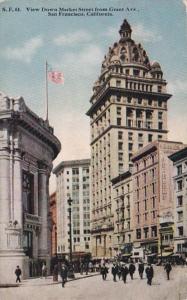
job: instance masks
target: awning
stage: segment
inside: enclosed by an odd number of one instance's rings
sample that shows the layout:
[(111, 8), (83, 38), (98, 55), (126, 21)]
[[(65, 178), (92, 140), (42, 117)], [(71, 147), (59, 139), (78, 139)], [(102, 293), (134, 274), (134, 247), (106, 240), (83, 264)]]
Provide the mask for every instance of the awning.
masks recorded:
[(128, 257), (132, 255), (132, 254), (127, 253), (122, 255), (120, 256), (122, 257)]

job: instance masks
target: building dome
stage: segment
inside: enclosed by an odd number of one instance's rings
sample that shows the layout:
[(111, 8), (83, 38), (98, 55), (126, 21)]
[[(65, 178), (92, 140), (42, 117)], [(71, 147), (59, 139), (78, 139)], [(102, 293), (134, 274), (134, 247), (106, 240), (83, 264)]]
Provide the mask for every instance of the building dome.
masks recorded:
[(149, 59), (146, 52), (142, 47), (140, 43), (137, 44), (131, 37), (131, 33), (132, 31), (131, 27), (127, 21), (128, 20), (124, 20), (123, 24), (121, 26), (119, 31), (120, 35), (120, 39), (119, 42), (115, 42), (111, 48), (110, 46), (107, 55), (105, 55), (104, 60), (102, 64), (102, 72), (107, 69), (112, 65), (117, 64), (121, 64), (122, 66), (129, 65), (133, 65), (131, 64), (138, 66), (143, 67), (148, 70), (150, 70), (150, 64)]
[(151, 65), (152, 70), (154, 68), (160, 68), (161, 70), (160, 64), (156, 61), (154, 61)]
[(151, 68), (150, 72), (153, 73), (162, 73), (161, 67), (159, 63), (156, 61), (155, 61), (151, 64)]

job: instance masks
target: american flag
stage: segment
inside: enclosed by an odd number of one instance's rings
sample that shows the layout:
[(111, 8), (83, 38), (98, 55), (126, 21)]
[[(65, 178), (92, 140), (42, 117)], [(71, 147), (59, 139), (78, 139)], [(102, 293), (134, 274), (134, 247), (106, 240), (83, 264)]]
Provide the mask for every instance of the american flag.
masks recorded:
[(56, 71), (48, 71), (48, 79), (53, 82), (57, 84), (64, 84), (64, 76), (62, 72)]

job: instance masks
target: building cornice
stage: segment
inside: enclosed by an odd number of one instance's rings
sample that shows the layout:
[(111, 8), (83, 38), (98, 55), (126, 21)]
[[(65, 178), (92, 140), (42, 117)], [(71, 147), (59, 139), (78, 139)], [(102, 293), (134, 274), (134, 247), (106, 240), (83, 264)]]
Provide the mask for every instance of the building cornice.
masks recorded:
[(165, 93), (160, 93), (136, 90), (133, 90), (120, 87), (106, 87), (103, 91), (98, 98), (98, 99), (90, 108), (87, 112), (86, 115), (91, 116), (93, 112), (94, 112), (98, 109), (97, 108), (101, 106), (107, 97), (111, 95), (115, 92), (116, 94), (118, 93), (123, 96), (134, 96), (134, 94), (137, 98), (137, 95), (142, 97), (145, 96), (149, 99), (150, 98), (158, 100), (166, 101), (173, 95)]

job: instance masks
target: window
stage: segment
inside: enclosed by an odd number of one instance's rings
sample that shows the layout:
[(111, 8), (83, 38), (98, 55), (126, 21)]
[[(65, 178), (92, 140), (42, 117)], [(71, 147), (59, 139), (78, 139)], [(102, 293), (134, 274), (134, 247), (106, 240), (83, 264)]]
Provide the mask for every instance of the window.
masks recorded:
[(117, 125), (120, 126), (121, 124), (121, 118), (117, 118)]
[(126, 69), (125, 72), (126, 75), (129, 75), (129, 69)]
[(144, 134), (140, 133), (138, 135), (138, 140), (139, 142), (143, 142), (143, 135)]
[(118, 143), (118, 148), (119, 150), (123, 150), (123, 143), (121, 142)]
[(177, 182), (177, 190), (180, 191), (182, 190), (182, 180), (178, 181)]
[(142, 99), (140, 97), (138, 100), (138, 104), (142, 104)]
[(179, 236), (183, 236), (183, 226), (179, 226), (181, 227), (178, 227), (178, 234)]
[(178, 165), (180, 166), (177, 166), (177, 175), (181, 175), (182, 173), (182, 165)]
[(147, 227), (145, 228), (144, 229), (144, 237), (147, 238), (148, 238), (148, 232), (149, 228)]
[(138, 144), (138, 148), (141, 149), (143, 146), (143, 144)]
[(162, 101), (160, 99), (158, 102), (158, 106), (161, 107), (162, 107)]
[(74, 168), (73, 170), (72, 168), (72, 174), (74, 175), (78, 175), (79, 173), (79, 169), (78, 168)]
[(128, 150), (131, 151), (133, 150), (133, 145), (134, 144), (130, 143), (128, 145)]
[(162, 120), (163, 113), (162, 112), (158, 112), (158, 119)]
[(131, 103), (132, 99), (132, 97), (127, 97), (127, 102), (130, 103)]
[(153, 197), (152, 200), (152, 208), (155, 208), (155, 197)]
[(162, 140), (162, 135), (158, 135), (158, 140)]
[(157, 237), (157, 227), (156, 226), (152, 226), (151, 229), (151, 236), (153, 237)]
[(161, 130), (163, 129), (163, 124), (164, 123), (160, 122), (158, 124), (158, 129)]
[(140, 72), (139, 70), (135, 69), (133, 71), (133, 75), (135, 76), (139, 76)]
[(121, 115), (121, 107), (117, 107), (117, 115)]
[(117, 102), (120, 102), (121, 101), (121, 97), (119, 96), (117, 96)]
[(128, 132), (128, 140), (131, 141), (133, 140), (133, 133), (132, 132)]
[(148, 142), (152, 142), (153, 138), (153, 135), (152, 134), (148, 134)]
[(136, 237), (137, 239), (141, 239), (141, 229), (136, 229)]
[(182, 206), (183, 204), (183, 196), (181, 195), (182, 196), (178, 196), (177, 199), (177, 206)]
[(162, 86), (158, 86), (158, 92), (162, 92)]
[(23, 206), (24, 212), (26, 212), (30, 214), (34, 214), (34, 175), (28, 172), (24, 171), (23, 172), (22, 178), (23, 202)]
[(149, 99), (148, 101), (148, 105), (151, 106), (152, 106), (152, 100)]
[(121, 87), (121, 81), (120, 80), (116, 80), (116, 87)]
[(123, 137), (123, 132), (122, 131), (118, 131), (118, 139), (122, 139)]
[(118, 160), (121, 161), (123, 160), (123, 153), (118, 153)]
[(183, 211), (179, 211), (177, 214), (178, 216), (178, 220), (180, 223), (183, 219)]

